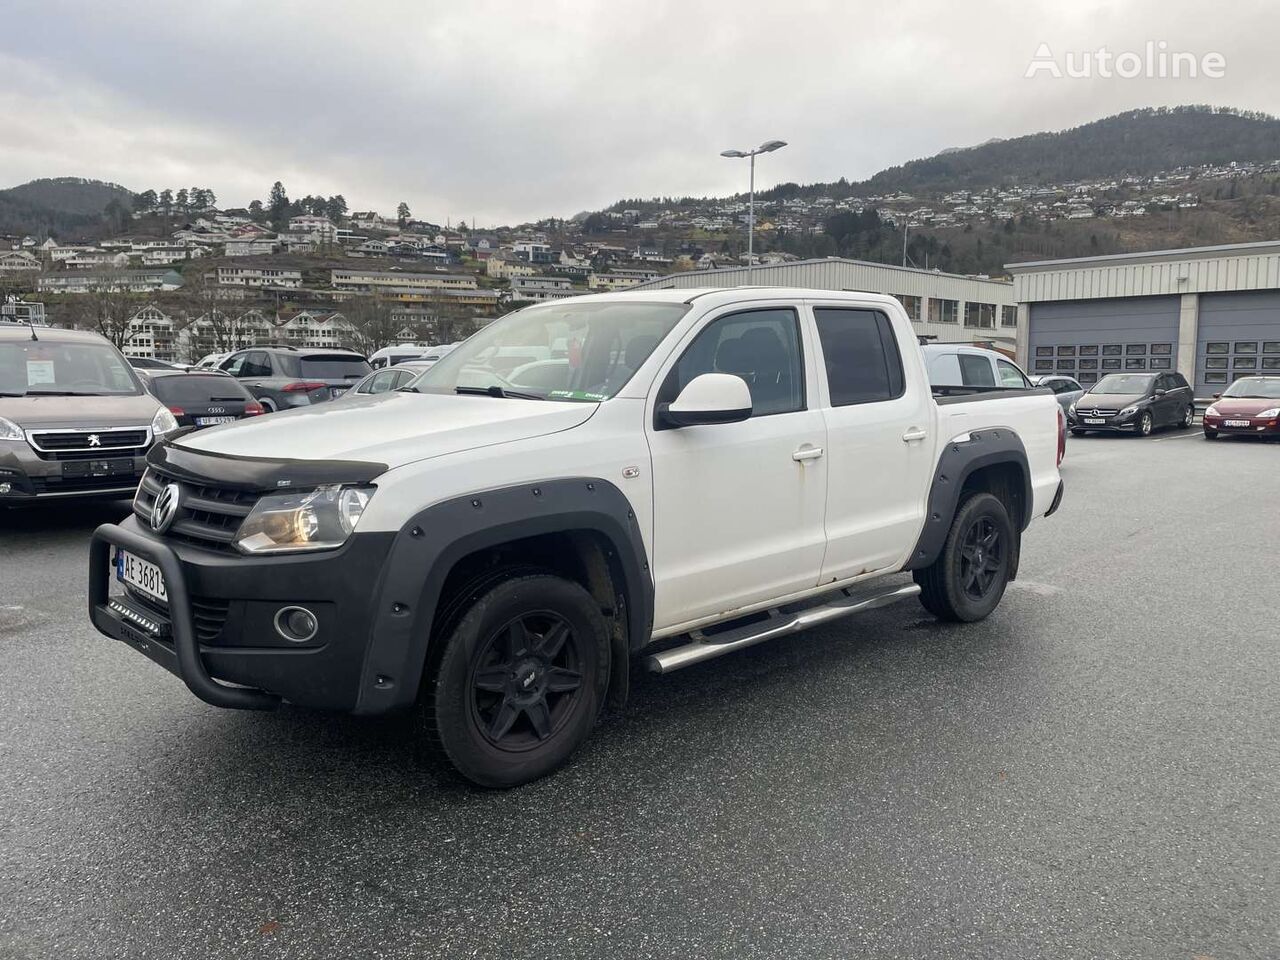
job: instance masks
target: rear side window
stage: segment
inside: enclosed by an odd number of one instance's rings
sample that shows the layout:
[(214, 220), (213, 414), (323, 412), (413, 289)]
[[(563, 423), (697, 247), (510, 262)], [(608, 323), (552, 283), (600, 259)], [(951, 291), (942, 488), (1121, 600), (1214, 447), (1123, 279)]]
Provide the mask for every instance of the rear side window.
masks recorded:
[(152, 384), (152, 393), (164, 403), (176, 405), (224, 401), (252, 400), (251, 395), (233, 377), (222, 375), (176, 375), (154, 377)]
[(890, 322), (885, 315), (877, 311), (831, 308), (815, 308), (815, 319), (822, 347), (832, 406), (841, 406), (890, 400), (902, 395), (904, 391), (904, 377), (900, 355)]
[(1000, 375), (1002, 387), (1019, 388), (1024, 389), (1029, 387), (1029, 383), (1019, 369), (1013, 364), (1003, 360), (998, 360), (997, 365)]
[(961, 380), (963, 386), (994, 387), (996, 383), (990, 360), (986, 356), (960, 353), (958, 357), (961, 371)]

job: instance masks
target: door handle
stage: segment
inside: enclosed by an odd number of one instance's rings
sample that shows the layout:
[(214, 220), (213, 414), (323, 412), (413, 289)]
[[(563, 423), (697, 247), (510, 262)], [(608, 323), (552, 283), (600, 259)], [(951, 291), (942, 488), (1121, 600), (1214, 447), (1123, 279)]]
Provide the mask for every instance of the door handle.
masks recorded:
[(911, 442), (925, 439), (927, 436), (927, 432), (919, 428), (911, 428), (903, 434), (902, 438), (904, 442)]
[(820, 447), (809, 446), (805, 446), (796, 450), (793, 454), (793, 461), (802, 462), (819, 459), (824, 455), (824, 449)]

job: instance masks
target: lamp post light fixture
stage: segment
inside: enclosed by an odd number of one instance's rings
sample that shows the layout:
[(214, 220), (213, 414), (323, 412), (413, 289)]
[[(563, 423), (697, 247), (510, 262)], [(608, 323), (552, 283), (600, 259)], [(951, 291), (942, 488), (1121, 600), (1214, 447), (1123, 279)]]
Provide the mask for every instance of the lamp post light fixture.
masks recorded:
[(748, 279), (750, 279), (754, 265), (754, 247), (753, 243), (754, 227), (754, 175), (755, 157), (759, 154), (775, 151), (787, 145), (783, 140), (768, 140), (753, 150), (745, 151), (731, 149), (722, 151), (720, 155), (727, 158), (750, 158), (748, 234)]

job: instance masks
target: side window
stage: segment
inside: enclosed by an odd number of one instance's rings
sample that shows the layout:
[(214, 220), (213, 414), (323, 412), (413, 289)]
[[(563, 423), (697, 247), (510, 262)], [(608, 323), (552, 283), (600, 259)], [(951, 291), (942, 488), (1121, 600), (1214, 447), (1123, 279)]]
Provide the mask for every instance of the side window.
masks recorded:
[(963, 386), (994, 387), (996, 383), (990, 359), (982, 355), (959, 353), (958, 358), (961, 370), (961, 381)]
[(701, 331), (669, 373), (658, 395), (659, 402), (672, 402), (692, 379), (706, 373), (727, 373), (742, 377), (748, 383), (753, 403), (752, 417), (798, 411), (805, 408), (803, 372), (798, 316), (793, 308), (748, 311), (717, 318)]
[(814, 313), (822, 349), (832, 406), (841, 406), (894, 399), (904, 393), (904, 377), (900, 355), (890, 322), (886, 316), (878, 311), (832, 308), (815, 308)]
[(268, 355), (260, 351), (255, 351), (247, 354), (238, 375), (244, 377), (271, 377), (271, 367)]
[(387, 369), (374, 376), (367, 385), (367, 392), (375, 394), (389, 391), (394, 388), (398, 379), (398, 372), (393, 370)]
[(1013, 364), (1005, 360), (996, 360), (1002, 386), (1023, 389), (1029, 387), (1029, 383), (1018, 368)]
[(242, 376), (242, 370), (248, 354), (244, 353), (239, 353), (230, 357), (221, 364), (219, 368), (233, 376)]
[(1170, 382), (1170, 388), (1175, 389), (1188, 388), (1189, 386), (1183, 375), (1176, 373), (1169, 375)]

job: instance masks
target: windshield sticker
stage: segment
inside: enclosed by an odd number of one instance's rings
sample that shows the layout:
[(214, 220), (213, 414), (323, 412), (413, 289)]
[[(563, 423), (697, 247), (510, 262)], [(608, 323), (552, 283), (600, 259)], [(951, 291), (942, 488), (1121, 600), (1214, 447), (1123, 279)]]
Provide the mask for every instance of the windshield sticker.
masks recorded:
[(557, 389), (549, 392), (548, 397), (578, 400), (593, 401), (597, 402), (606, 400), (608, 398), (606, 394), (596, 393), (580, 390), (575, 390)]
[(54, 360), (27, 360), (27, 379), (28, 385), (56, 383)]

